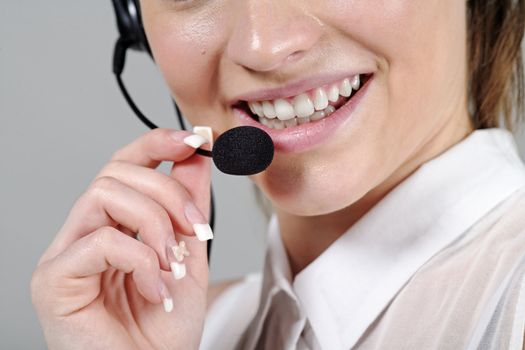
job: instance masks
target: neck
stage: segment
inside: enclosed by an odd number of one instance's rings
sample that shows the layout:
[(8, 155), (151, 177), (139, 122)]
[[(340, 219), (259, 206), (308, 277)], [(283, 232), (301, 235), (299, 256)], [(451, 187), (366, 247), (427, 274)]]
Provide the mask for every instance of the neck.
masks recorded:
[(325, 251), (330, 245), (347, 231), (376, 204), (394, 188), (416, 170), (423, 163), (435, 157), (464, 138), (474, 130), (465, 111), (466, 117), (449, 123), (429, 140), (418, 152), (406, 161), (392, 174), (378, 186), (373, 189), (360, 199), (349, 206), (332, 213), (316, 216), (297, 216), (275, 208), (283, 244), (287, 253), (293, 278), (303, 269)]

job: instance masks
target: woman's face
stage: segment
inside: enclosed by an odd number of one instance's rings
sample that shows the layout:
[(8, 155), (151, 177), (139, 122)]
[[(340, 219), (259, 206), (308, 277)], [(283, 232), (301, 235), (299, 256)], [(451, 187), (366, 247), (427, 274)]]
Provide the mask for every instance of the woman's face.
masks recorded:
[[(466, 115), (466, 1), (446, 0), (208, 0), (141, 0), (145, 30), (156, 62), (186, 118), (194, 125), (207, 125), (213, 128), (215, 137), (233, 127), (255, 123), (269, 132), (277, 146), (274, 161), (267, 170), (250, 177), (278, 209), (297, 215), (320, 215), (345, 208), (419, 159), (437, 148), (432, 142), (445, 139)], [(269, 118), (275, 112), (282, 119), (300, 115), (303, 119), (288, 120), (288, 128), (270, 130), (248, 115), (247, 101), (258, 109), (258, 103)], [(327, 105), (322, 93), (334, 94), (334, 85), (340, 89), (330, 104), (338, 107), (335, 112), (317, 121), (303, 118), (315, 109), (321, 109)], [(361, 87), (347, 102), (348, 84), (356, 74), (361, 76)]]

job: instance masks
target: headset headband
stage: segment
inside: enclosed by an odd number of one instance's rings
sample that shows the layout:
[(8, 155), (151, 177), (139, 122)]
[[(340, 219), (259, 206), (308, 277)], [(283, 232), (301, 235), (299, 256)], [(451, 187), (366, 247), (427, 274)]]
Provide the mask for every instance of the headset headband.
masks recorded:
[(121, 37), (126, 43), (127, 47), (139, 51), (143, 51), (149, 53), (151, 57), (151, 52), (143, 26), (141, 17), (139, 1), (135, 0), (112, 0), (116, 15), (118, 29)]

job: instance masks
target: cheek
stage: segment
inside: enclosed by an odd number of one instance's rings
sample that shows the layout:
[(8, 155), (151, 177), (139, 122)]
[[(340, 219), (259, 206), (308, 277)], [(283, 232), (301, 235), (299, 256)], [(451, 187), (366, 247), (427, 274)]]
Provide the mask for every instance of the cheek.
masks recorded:
[(370, 0), (366, 1), (330, 0), (329, 5), (333, 9), (330, 13), (330, 21), (367, 50), (369, 50), (385, 61), (384, 67), (387, 78), (387, 87), (393, 101), (408, 101), (412, 103), (422, 100), (428, 101), (433, 99), (409, 99), (407, 95), (423, 96), (446, 87), (464, 73), (463, 66), (457, 62), (464, 62), (465, 36), (460, 34), (465, 32), (466, 13), (465, 1), (449, 0), (427, 0), (423, 1), (405, 0)]
[(463, 77), (466, 76), (466, 59), (466, 8), (465, 1), (449, 0), (427, 0), (423, 1), (403, 0), (375, 0), (363, 1), (331, 0), (330, 4), (334, 9), (332, 19), (343, 32), (383, 61), (381, 72), (383, 101), (378, 105), (384, 107), (383, 116), (378, 112), (379, 123), (375, 133), (383, 135), (383, 140), (388, 140), (391, 145), (395, 142), (402, 142), (398, 147), (409, 149), (414, 148), (428, 133), (444, 123), (451, 113), (450, 106), (456, 103), (458, 96), (462, 96), (465, 89)]
[(212, 92), (214, 79), (210, 78), (216, 75), (218, 55), (223, 42), (225, 28), (222, 22), (221, 10), (206, 9), (189, 17), (170, 13), (157, 15), (152, 23), (148, 27), (148, 38), (154, 54), (156, 63), (160, 70), (175, 99), (187, 117), (200, 115), (207, 110), (216, 97)]

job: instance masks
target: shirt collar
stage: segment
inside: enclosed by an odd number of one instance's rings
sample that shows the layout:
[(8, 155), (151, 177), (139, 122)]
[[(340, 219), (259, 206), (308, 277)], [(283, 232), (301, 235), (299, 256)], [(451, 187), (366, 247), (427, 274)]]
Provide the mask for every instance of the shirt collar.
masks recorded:
[(317, 258), (291, 280), (291, 272), (279, 231), (278, 223), (275, 214), (271, 218), (268, 231), (268, 247), (265, 263), (260, 307), (250, 327), (252, 344), (257, 340), (272, 297), (279, 290), (284, 290), (295, 300), (308, 320), (322, 349), (348, 349), (354, 346), (367, 329), (415, 272), (434, 255), (465, 233), (471, 226), (499, 203), (525, 184), (525, 168), (520, 158), (512, 134), (504, 129), (493, 128), (477, 130), (439, 156), (427, 162), (390, 192), (346, 232), (333, 243)]

